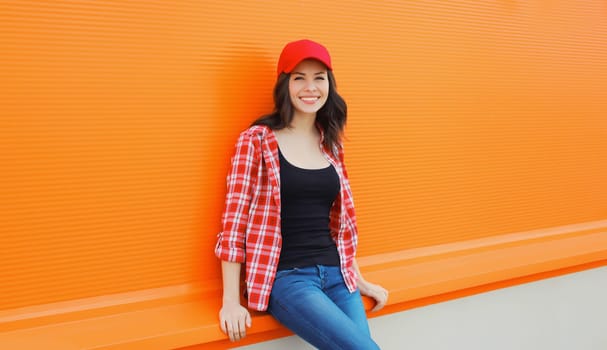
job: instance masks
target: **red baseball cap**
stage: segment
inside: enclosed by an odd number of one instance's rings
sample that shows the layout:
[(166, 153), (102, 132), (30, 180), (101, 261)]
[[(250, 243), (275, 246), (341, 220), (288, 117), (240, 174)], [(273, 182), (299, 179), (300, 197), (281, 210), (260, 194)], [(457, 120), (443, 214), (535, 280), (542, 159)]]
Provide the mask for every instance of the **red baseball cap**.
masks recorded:
[(285, 45), (281, 53), (277, 66), (277, 77), (282, 73), (289, 73), (302, 61), (306, 59), (315, 59), (323, 63), (330, 70), (332, 70), (331, 59), (328, 50), (322, 45), (310, 40), (305, 39), (303, 40), (294, 41)]

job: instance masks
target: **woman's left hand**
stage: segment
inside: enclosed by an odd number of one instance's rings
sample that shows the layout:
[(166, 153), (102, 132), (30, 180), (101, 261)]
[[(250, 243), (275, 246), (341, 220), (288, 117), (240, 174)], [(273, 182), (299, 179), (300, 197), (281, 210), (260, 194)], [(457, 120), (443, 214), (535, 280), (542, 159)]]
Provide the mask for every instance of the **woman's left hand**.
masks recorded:
[(372, 313), (381, 309), (385, 306), (388, 299), (388, 291), (384, 288), (379, 285), (368, 282), (364, 280), (359, 280), (358, 285), (361, 295), (364, 295), (370, 297), (376, 301), (376, 305), (371, 309)]

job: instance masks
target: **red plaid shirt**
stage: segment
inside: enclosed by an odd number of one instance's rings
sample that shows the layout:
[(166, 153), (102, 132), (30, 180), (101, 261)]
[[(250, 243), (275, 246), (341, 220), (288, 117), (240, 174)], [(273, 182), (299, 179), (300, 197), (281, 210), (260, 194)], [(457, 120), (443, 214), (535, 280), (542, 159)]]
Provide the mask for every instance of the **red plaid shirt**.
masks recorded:
[[(274, 133), (267, 126), (253, 126), (241, 133), (236, 144), (231, 169), (227, 177), (227, 191), (225, 209), (222, 219), (223, 231), (218, 234), (215, 252), (218, 258), (226, 261), (244, 263), (246, 274), (245, 278), (248, 297), (248, 307), (260, 311), (266, 311), (278, 264), (282, 242), (280, 216), (280, 174), (277, 142)], [(321, 147), (326, 158), (335, 167), (340, 179), (341, 190), (330, 211), (330, 228), (332, 237), (336, 243), (340, 258), (341, 271), (348, 289), (352, 292), (356, 290), (356, 274), (352, 266), (357, 246), (357, 230), (355, 214), (351, 191), (344, 164), (342, 147), (338, 147), (332, 152), (328, 152), (325, 147)]]

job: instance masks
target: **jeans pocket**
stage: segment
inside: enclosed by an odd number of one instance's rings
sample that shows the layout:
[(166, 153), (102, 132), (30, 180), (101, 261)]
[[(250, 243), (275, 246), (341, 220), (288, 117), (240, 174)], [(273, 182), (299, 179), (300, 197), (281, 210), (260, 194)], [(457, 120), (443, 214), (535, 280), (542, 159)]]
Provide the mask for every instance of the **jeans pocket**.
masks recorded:
[(278, 279), (295, 273), (299, 271), (301, 269), (297, 268), (294, 268), (290, 269), (278, 270), (276, 273), (275, 280), (279, 280)]

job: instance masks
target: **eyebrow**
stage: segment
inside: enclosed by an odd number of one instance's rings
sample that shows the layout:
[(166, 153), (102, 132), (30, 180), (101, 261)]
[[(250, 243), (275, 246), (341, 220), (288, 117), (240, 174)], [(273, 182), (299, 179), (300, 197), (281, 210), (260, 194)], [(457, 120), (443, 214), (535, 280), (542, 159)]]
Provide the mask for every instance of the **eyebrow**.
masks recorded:
[[(326, 74), (326, 72), (324, 71), (320, 71), (322, 72), (318, 72), (313, 75), (316, 75)], [(306, 75), (305, 73), (299, 72), (293, 72), (293, 74)]]

